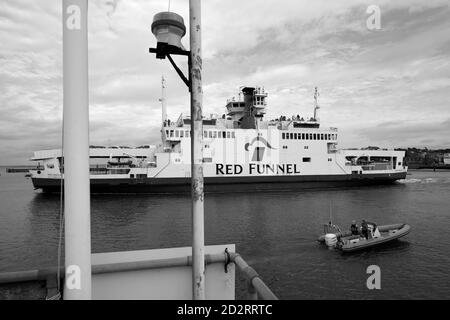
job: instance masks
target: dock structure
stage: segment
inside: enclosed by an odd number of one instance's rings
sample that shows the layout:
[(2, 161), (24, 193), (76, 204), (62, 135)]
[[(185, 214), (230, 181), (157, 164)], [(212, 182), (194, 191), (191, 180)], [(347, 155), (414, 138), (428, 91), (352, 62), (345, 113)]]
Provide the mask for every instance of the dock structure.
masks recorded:
[[(192, 265), (191, 247), (133, 251), (92, 254), (92, 299), (182, 299), (187, 300), (192, 298), (190, 270)], [(246, 282), (246, 294), (243, 298), (249, 300), (278, 300), (276, 296), (264, 282), (259, 275), (235, 250), (235, 246), (231, 244), (226, 245), (206, 246), (204, 259), (205, 263), (205, 276), (206, 280), (205, 293), (208, 299), (235, 300), (236, 268)], [(59, 297), (58, 283), (65, 283), (65, 268), (61, 267), (58, 273), (57, 268), (0, 273), (0, 300), (28, 299), (33, 300), (50, 300)]]

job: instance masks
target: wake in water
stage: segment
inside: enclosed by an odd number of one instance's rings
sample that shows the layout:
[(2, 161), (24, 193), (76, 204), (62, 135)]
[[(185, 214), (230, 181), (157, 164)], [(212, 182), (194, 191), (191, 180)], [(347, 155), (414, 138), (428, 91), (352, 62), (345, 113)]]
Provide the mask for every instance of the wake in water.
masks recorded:
[(418, 179), (416, 178), (412, 178), (410, 179), (406, 179), (400, 180), (397, 182), (405, 184), (420, 183), (424, 184), (435, 183), (439, 182), (440, 183), (450, 183), (450, 178), (448, 179), (429, 178)]

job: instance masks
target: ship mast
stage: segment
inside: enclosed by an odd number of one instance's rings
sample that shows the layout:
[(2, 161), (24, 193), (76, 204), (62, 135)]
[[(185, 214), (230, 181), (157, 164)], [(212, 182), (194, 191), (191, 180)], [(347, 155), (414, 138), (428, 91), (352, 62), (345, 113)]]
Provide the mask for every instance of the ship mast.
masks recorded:
[(318, 112), (317, 110), (321, 108), (319, 107), (318, 102), (318, 98), (320, 95), (318, 91), (318, 87), (315, 87), (314, 100), (315, 101), (314, 104), (314, 120), (316, 121), (318, 120), (317, 115), (318, 117)]
[(164, 124), (167, 119), (167, 112), (166, 103), (165, 80), (164, 76), (162, 76), (161, 81), (161, 98), (158, 100), (161, 102), (162, 112), (162, 123)]

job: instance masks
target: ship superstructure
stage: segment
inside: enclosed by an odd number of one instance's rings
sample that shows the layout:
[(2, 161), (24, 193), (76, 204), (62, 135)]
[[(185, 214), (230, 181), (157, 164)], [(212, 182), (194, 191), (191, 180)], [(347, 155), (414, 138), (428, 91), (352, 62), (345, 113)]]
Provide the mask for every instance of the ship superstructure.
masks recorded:
[[(338, 149), (339, 134), (337, 128), (325, 128), (320, 126), (318, 96), (317, 87), (314, 94), (314, 115), (306, 120), (298, 114), (290, 117), (282, 116), (276, 119), (265, 120), (268, 92), (262, 87), (242, 87), (237, 97), (228, 100), (225, 107), (227, 113), (222, 116), (213, 116), (203, 119), (203, 156), (205, 187), (206, 191), (238, 191), (242, 186), (244, 190), (261, 190), (342, 186), (392, 182), (406, 177), (407, 169), (404, 163), (404, 151), (399, 151), (373, 148), (367, 149)], [(103, 159), (101, 164), (91, 163), (91, 188), (93, 192), (126, 192), (169, 193), (190, 190), (190, 151), (191, 147), (190, 134), (190, 117), (182, 115), (174, 122), (167, 119), (165, 108), (165, 98), (163, 92), (163, 113), (160, 145), (143, 148), (91, 148), (91, 159)], [(63, 173), (63, 163), (60, 150), (36, 152), (33, 160), (41, 162), (41, 170), (31, 170), (34, 187), (46, 191), (58, 191)]]

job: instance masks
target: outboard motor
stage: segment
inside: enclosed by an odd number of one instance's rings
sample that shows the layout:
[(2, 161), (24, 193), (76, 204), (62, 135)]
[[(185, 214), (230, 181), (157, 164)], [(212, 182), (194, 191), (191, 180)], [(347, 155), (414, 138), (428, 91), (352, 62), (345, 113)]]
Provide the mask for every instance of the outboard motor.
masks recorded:
[(336, 247), (338, 240), (336, 235), (332, 233), (329, 233), (325, 235), (325, 243), (329, 249), (332, 249)]

